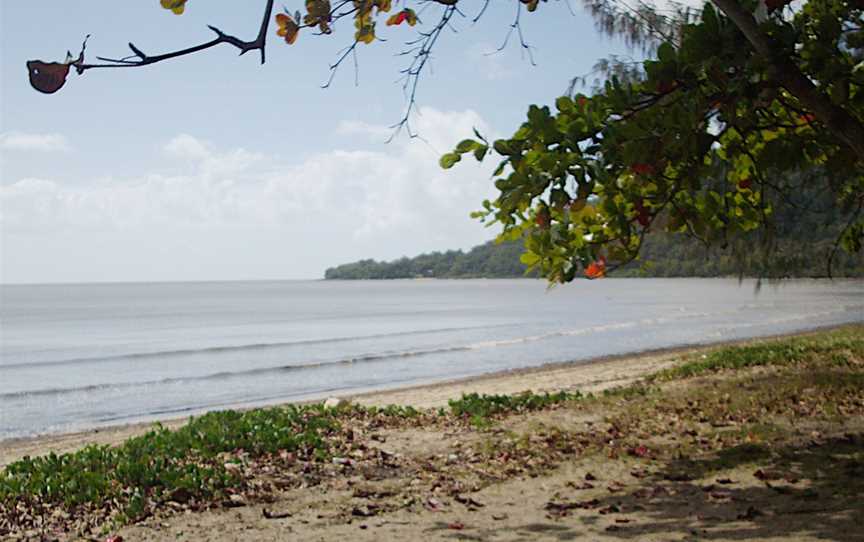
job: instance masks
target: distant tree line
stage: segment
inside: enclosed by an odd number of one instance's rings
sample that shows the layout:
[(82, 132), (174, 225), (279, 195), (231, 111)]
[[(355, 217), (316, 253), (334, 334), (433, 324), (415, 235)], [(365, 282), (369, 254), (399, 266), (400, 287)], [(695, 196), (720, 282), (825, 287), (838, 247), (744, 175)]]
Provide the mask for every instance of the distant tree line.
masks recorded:
[[(825, 275), (827, 258), (833, 257), (833, 275), (839, 277), (864, 277), (864, 256), (834, 250), (838, 232), (848, 224), (849, 215), (831, 204), (830, 195), (813, 188), (805, 188), (796, 193), (773, 218), (770, 233), (758, 232), (723, 246), (706, 246), (685, 234), (660, 232), (647, 235), (639, 259), (614, 272), (613, 277), (710, 277), (733, 276), (789, 277), (816, 277)], [(388, 263), (368, 259), (327, 269), (325, 279), (477, 278), (514, 278), (526, 276), (527, 267), (519, 259), (525, 248), (520, 240), (498, 243), (491, 241), (465, 252), (458, 250), (422, 254), (413, 258), (404, 257)], [(537, 272), (531, 272), (527, 276), (538, 277)]]
[[(422, 254), (413, 258), (404, 257), (390, 262), (380, 262), (370, 259), (350, 263), (327, 269), (325, 273), (325, 279), (392, 279), (415, 278), (508, 278), (525, 276), (527, 266), (520, 261), (520, 256), (523, 250), (522, 242), (507, 242), (497, 244), (492, 241), (477, 246), (466, 252), (455, 250)], [(536, 272), (530, 275), (537, 277)]]

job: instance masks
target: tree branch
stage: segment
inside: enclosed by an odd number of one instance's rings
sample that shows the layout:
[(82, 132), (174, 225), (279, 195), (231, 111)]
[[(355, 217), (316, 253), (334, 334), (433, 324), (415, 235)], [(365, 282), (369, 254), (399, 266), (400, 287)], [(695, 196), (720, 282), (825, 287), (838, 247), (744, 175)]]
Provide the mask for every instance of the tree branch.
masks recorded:
[[(83, 62), (83, 56), (72, 64), (79, 74), (88, 69), (101, 68), (141, 67), (170, 59), (192, 54), (215, 46), (224, 43), (230, 44), (240, 50), (240, 56), (252, 50), (260, 51), (261, 64), (265, 63), (265, 53), (266, 35), (272, 11), (274, 0), (267, 0), (260, 27), (256, 38), (251, 41), (245, 41), (228, 34), (209, 24), (208, 28), (216, 34), (215, 38), (207, 42), (187, 48), (158, 55), (149, 56), (133, 44), (129, 42), (129, 47), (134, 54), (130, 57), (118, 59), (96, 57), (105, 63), (99, 64), (88, 64)], [(137, 60), (130, 60), (130, 58), (137, 58)]]
[(760, 29), (752, 15), (735, 0), (711, 0), (715, 5), (736, 25), (758, 54), (768, 59), (773, 66), (771, 76), (806, 107), (814, 113), (817, 119), (821, 121), (835, 137), (851, 149), (860, 161), (864, 162), (864, 125), (843, 108), (836, 105), (813, 83), (783, 51), (782, 47)]

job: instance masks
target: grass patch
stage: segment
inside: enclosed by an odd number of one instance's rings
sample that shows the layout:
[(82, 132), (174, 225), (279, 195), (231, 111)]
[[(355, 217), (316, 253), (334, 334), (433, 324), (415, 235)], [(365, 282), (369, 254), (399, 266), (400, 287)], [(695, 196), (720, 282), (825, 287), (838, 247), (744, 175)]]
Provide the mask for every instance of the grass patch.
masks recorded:
[(488, 425), (491, 418), (503, 414), (510, 414), (534, 411), (546, 408), (558, 404), (583, 398), (581, 392), (562, 392), (537, 394), (529, 391), (516, 395), (463, 394), (460, 399), (448, 401), (451, 414), (459, 418), (467, 419), (475, 426), (481, 427)]
[(234, 411), (213, 412), (190, 420), (188, 424), (176, 430), (168, 430), (160, 426), (144, 435), (130, 439), (118, 447), (93, 446), (71, 453), (23, 459), (7, 466), (0, 476), (0, 505), (10, 511), (16, 503), (38, 507), (61, 506), (68, 510), (84, 504), (97, 507), (117, 506), (119, 512), (133, 519), (139, 516), (148, 503), (158, 503), (182, 496), (182, 501), (209, 499), (241, 483), (239, 475), (226, 469), (224, 454), (242, 451), (253, 457), (284, 450), (304, 456), (325, 459), (330, 455), (326, 437), (338, 429), (336, 417), (319, 405), (259, 409), (242, 412)]
[(864, 356), (864, 334), (861, 326), (853, 326), (809, 336), (797, 337), (744, 346), (731, 346), (712, 351), (676, 367), (661, 371), (649, 377), (650, 381), (665, 381), (690, 377), (727, 370), (735, 370), (761, 366), (776, 366), (827, 361), (838, 366), (848, 366), (855, 363), (855, 358), (860, 362)]
[(362, 407), (360, 406), (354, 406), (355, 409), (372, 417), (381, 416), (388, 418), (407, 419), (416, 418), (421, 416), (423, 412), (412, 406), (392, 405), (393, 404), (381, 407), (375, 406)]

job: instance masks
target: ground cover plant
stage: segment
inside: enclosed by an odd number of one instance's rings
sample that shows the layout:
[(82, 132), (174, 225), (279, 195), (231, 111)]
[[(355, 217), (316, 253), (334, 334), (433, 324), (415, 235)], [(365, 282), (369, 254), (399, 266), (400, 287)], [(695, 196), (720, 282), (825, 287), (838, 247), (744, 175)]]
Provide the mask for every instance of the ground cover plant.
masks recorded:
[[(859, 325), (807, 335), (718, 348), (685, 358), (674, 368), (602, 394), (580, 394), (577, 390), (512, 395), (466, 395), (437, 410), (401, 406), (363, 407), (352, 403), (328, 410), (322, 404), (209, 413), (174, 431), (159, 427), (114, 447), (92, 446), (67, 454), (26, 458), (7, 466), (0, 476), (0, 537), (47, 540), (102, 536), (125, 525), (148, 530), (137, 538), (159, 539), (160, 525), (222, 511), (263, 509), (247, 521), (279, 522), (340, 528), (397, 515), (409, 523), (459, 513), (443, 530), (471, 531), (480, 538), (504, 527), (500, 499), (513, 485), (536, 483), (536, 514), (564, 534), (591, 529), (631, 536), (701, 529), (722, 536), (808, 532), (838, 541), (861, 525), (864, 468), (864, 326)], [(312, 489), (334, 498), (306, 504)], [(587, 470), (574, 479), (573, 469)], [(694, 521), (692, 505), (700, 509)]]
[(459, 398), (448, 402), (451, 414), (458, 418), (468, 419), (474, 425), (479, 427), (488, 425), (491, 418), (497, 415), (528, 412), (542, 409), (568, 401), (578, 400), (583, 396), (578, 391), (574, 392), (558, 391), (560, 392), (538, 394), (530, 392), (513, 395), (492, 394), (492, 395), (472, 393), (466, 394)]

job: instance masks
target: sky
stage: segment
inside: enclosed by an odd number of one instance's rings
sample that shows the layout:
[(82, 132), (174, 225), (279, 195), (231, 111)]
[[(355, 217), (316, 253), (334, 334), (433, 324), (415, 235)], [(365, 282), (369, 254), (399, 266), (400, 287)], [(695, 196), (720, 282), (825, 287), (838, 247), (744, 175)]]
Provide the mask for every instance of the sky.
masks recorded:
[[(29, 87), (26, 60), (62, 61), (67, 50), (77, 53), (87, 33), (87, 57), (128, 55), (128, 41), (151, 54), (183, 48), (211, 39), (208, 23), (245, 39), (255, 36), (265, 1), (221, 2), (190, 0), (182, 17), (160, 8), (158, 0), (132, 2), (3, 0), (0, 4), (0, 283), (289, 279), (319, 279), (327, 267), (364, 258), (391, 259), (437, 250), (465, 249), (493, 238), (496, 232), (468, 216), (496, 193), (490, 176), (495, 160), (480, 165), (469, 159), (446, 171), (438, 167), (438, 157), (477, 128), (490, 138), (507, 136), (518, 128), (530, 103), (550, 104), (565, 91), (571, 78), (589, 72), (597, 58), (630, 54), (621, 43), (601, 36), (577, 0), (550, 2), (522, 20), (526, 40), (533, 46), (533, 66), (515, 40), (496, 55), (515, 13), (516, 0), (495, 0), (477, 25), (461, 19), (440, 40), (418, 90), (418, 112), (411, 122), (423, 140), (401, 136), (386, 142), (406, 103), (398, 76), (407, 59), (397, 55), (417, 31), (404, 27), (382, 29), (384, 42), (359, 46), (357, 84), (352, 64), (345, 64), (329, 88), (321, 88), (340, 49), (351, 42), (354, 29), (346, 19), (330, 37), (304, 34), (290, 47), (269, 30), (266, 65), (260, 65), (256, 51), (241, 57), (228, 45), (142, 68), (91, 71), (71, 75), (57, 94), (43, 95)], [(302, 9), (303, 0), (283, 0), (288, 10)], [(434, 22), (437, 5), (420, 16)]]

